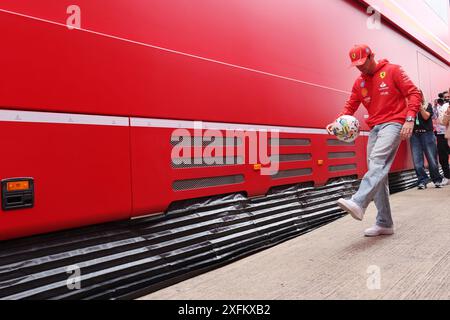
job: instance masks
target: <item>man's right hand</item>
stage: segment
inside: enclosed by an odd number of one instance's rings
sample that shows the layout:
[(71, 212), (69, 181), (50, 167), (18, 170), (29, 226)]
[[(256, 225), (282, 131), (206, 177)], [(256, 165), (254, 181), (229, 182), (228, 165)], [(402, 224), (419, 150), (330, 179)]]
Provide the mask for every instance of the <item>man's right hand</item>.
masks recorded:
[(326, 131), (327, 129), (328, 134), (333, 135), (334, 135), (333, 130), (332, 130), (334, 126), (334, 122), (332, 123), (331, 123), (326, 126)]
[(405, 122), (401, 130), (400, 135), (402, 140), (408, 139), (411, 138), (413, 131), (414, 126), (414, 122), (412, 121), (410, 122)]

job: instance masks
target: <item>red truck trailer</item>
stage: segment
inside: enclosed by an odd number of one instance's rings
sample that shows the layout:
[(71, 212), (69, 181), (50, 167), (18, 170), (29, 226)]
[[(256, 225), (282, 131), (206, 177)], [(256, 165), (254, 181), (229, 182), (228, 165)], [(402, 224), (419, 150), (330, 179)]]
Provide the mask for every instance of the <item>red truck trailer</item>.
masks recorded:
[[(0, 54), (0, 139), (1, 143), (0, 174), (2, 189), (0, 220), (0, 240), (8, 239), (105, 222), (163, 213), (172, 204), (183, 200), (240, 192), (250, 197), (265, 195), (272, 187), (308, 182), (320, 186), (340, 176), (362, 176), (366, 170), (367, 127), (364, 123), (365, 111), (362, 106), (356, 115), (363, 125), (361, 136), (352, 144), (343, 144), (327, 134), (324, 128), (341, 110), (358, 71), (348, 67), (348, 50), (356, 43), (368, 43), (379, 57), (400, 64), (430, 100), (449, 87), (448, 6), (437, 7), (430, 1), (358, 1), (330, 0), (310, 1), (288, 0), (164, 0), (38, 1), (0, 0), (1, 49)], [(195, 142), (208, 129), (223, 132), (249, 130), (259, 137), (267, 131), (279, 132), (277, 173), (261, 174), (261, 158), (249, 159), (247, 139), (236, 139), (237, 145), (225, 148), (239, 149), (239, 142), (246, 146), (230, 164), (180, 163), (173, 156), (173, 150), (181, 140), (173, 132), (178, 129)], [(408, 143), (403, 141), (392, 171), (412, 169)], [(204, 153), (209, 143), (201, 140), (200, 144), (192, 147), (191, 160)], [(376, 17), (381, 17), (381, 25), (377, 25)]]

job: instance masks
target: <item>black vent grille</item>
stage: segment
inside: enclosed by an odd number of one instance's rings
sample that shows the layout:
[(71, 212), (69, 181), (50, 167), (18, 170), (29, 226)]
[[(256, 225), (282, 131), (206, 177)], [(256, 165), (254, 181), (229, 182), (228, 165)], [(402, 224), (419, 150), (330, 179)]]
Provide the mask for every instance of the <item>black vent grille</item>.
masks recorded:
[(243, 164), (243, 157), (238, 157), (214, 157), (194, 158), (190, 158), (184, 159), (180, 158), (172, 160), (172, 168), (178, 169), (181, 168), (186, 168), (209, 167), (213, 167), (231, 165), (236, 165)]
[(329, 171), (332, 172), (341, 171), (352, 170), (356, 170), (357, 166), (356, 164), (345, 164), (341, 165), (335, 165), (329, 166)]
[(242, 138), (236, 137), (224, 137), (216, 141), (216, 137), (189, 137), (175, 136), (171, 138), (170, 144), (174, 145), (183, 146), (192, 146), (190, 147), (198, 146), (202, 146), (204, 147), (213, 144), (219, 146), (238, 146), (242, 144)]
[(173, 190), (177, 191), (193, 189), (197, 189), (215, 186), (219, 186), (235, 184), (244, 182), (244, 175), (230, 175), (228, 176), (219, 176), (215, 177), (199, 178), (183, 180), (178, 180), (173, 182), (172, 186)]
[(355, 152), (329, 152), (328, 154), (328, 158), (331, 159), (352, 158), (353, 158), (357, 155), (356, 154)]
[[(307, 161), (312, 159), (312, 155), (309, 153), (303, 153), (301, 154), (282, 154), (278, 155), (279, 159), (278, 158), (279, 162), (299, 161)], [(271, 161), (275, 161), (276, 160), (276, 156), (272, 156), (270, 157)]]
[(277, 179), (293, 177), (299, 177), (309, 175), (313, 174), (312, 173), (312, 169), (310, 168), (303, 168), (299, 169), (281, 170), (279, 170), (276, 174), (272, 175), (272, 179)]
[(270, 145), (289, 146), (307, 146), (311, 145), (311, 141), (310, 139), (302, 138), (282, 138), (276, 139), (271, 138), (269, 141)]
[(327, 139), (327, 144), (330, 146), (350, 146), (355, 145), (355, 142), (346, 142), (335, 139)]

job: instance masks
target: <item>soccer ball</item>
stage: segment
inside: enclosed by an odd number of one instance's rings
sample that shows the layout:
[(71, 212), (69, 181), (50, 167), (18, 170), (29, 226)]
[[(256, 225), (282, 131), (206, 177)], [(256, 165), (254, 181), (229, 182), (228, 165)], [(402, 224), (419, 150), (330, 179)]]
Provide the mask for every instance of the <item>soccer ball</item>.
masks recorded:
[(348, 115), (344, 115), (336, 119), (333, 126), (332, 130), (334, 135), (340, 140), (349, 143), (354, 141), (359, 135), (360, 128), (359, 121), (355, 117)]

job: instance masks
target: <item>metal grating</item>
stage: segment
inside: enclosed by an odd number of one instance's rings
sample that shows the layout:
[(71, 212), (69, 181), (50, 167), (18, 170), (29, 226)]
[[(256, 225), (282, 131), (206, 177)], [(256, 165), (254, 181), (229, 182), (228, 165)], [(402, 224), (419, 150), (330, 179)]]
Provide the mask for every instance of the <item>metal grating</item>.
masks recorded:
[(343, 165), (337, 165), (329, 166), (328, 169), (330, 172), (341, 171), (349, 170), (353, 170), (357, 168), (357, 165), (355, 164), (345, 164)]
[(335, 139), (327, 139), (327, 144), (330, 146), (348, 146), (355, 145), (355, 142), (346, 142)]
[(236, 184), (244, 182), (244, 176), (241, 174), (237, 175), (233, 175), (212, 177), (181, 180), (174, 181), (172, 185), (173, 190), (177, 191), (195, 189), (205, 188), (207, 187), (218, 186)]
[[(214, 145), (221, 146), (237, 146), (242, 144), (242, 138), (238, 137), (224, 137), (216, 141), (216, 137), (212, 136), (211, 142), (208, 137), (194, 137), (172, 136), (170, 143), (173, 145), (184, 146), (188, 146), (192, 147), (197, 146), (202, 146), (204, 147), (214, 143)], [(209, 141), (205, 141), (206, 138)]]
[(355, 152), (329, 152), (328, 154), (328, 158), (330, 159), (347, 158), (353, 158), (357, 155), (356, 154)]
[(272, 175), (272, 179), (278, 179), (292, 177), (297, 177), (304, 176), (312, 174), (312, 169), (310, 168), (302, 168), (300, 169), (280, 170), (276, 173), (277, 174)]
[[(304, 161), (311, 160), (312, 156), (310, 153), (304, 153), (302, 154), (282, 154), (278, 155), (279, 159), (277, 160), (280, 162), (299, 161)], [(276, 160), (276, 156), (271, 155), (273, 156), (270, 157), (271, 161), (275, 161)]]
[(172, 159), (172, 168), (178, 169), (183, 168), (209, 167), (221, 166), (232, 165), (238, 165), (243, 164), (243, 157), (205, 157), (201, 158), (182, 158)]
[(307, 146), (311, 145), (311, 141), (310, 139), (290, 138), (282, 138), (276, 139), (272, 138), (268, 140), (270, 145), (289, 146)]

